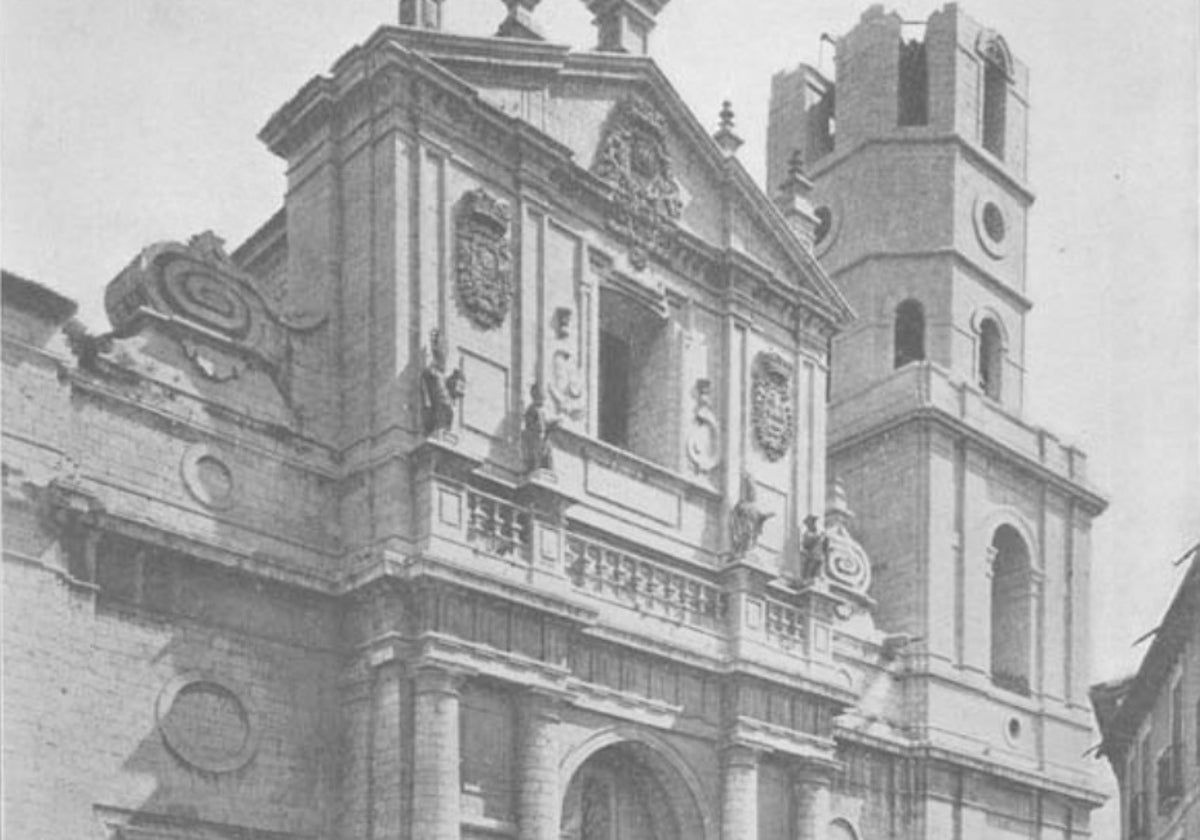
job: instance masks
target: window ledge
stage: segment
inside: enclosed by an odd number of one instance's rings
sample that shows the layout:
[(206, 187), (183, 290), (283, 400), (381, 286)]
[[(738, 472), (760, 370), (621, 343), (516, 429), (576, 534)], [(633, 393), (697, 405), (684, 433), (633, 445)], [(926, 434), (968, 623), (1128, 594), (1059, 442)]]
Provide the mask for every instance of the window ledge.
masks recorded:
[[(621, 447), (561, 426), (555, 433), (555, 440), (568, 444), (564, 448), (578, 451), (585, 457), (607, 466), (620, 465), (637, 473), (640, 480), (651, 477), (684, 489), (687, 493), (719, 501), (724, 495), (719, 489), (669, 467), (657, 463)], [(723, 472), (722, 466), (718, 465), (709, 474), (715, 477)]]

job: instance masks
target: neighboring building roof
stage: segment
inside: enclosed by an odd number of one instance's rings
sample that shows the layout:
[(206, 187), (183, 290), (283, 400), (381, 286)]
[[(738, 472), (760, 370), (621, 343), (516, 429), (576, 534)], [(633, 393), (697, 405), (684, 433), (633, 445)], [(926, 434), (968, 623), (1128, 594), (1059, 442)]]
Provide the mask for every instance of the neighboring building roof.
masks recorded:
[(1153, 639), (1135, 675), (1095, 685), (1089, 692), (1103, 738), (1098, 754), (1115, 759), (1124, 753), (1145, 716), (1151, 709), (1181, 650), (1187, 642), (1200, 639), (1200, 542), (1196, 542), (1177, 562), (1190, 564), (1159, 626), (1152, 631)]
[(59, 323), (68, 319), (76, 313), (78, 306), (75, 301), (39, 283), (7, 270), (0, 270), (0, 303), (5, 307), (15, 307), (35, 314), (49, 321)]

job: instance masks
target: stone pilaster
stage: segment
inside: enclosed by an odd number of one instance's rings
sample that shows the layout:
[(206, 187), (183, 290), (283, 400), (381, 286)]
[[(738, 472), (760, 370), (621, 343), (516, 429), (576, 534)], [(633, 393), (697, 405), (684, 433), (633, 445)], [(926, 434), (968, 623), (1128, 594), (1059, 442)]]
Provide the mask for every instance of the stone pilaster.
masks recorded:
[(413, 770), (413, 806), (412, 837), (424, 840), (460, 840), (460, 814), (459, 677), (447, 670), (425, 666), (415, 673)]
[(758, 835), (758, 773), (759, 757), (757, 751), (742, 745), (733, 745), (725, 749), (723, 758), (722, 803), (722, 837), (726, 840), (756, 840)]
[(560, 829), (560, 793), (558, 773), (558, 725), (560, 720), (556, 699), (531, 693), (520, 698), (519, 721), (519, 787), (518, 812), (519, 840), (558, 840)]
[(796, 840), (825, 840), (830, 822), (832, 777), (829, 770), (822, 768), (813, 768), (805, 767), (796, 771), (793, 776), (794, 794), (796, 806)]

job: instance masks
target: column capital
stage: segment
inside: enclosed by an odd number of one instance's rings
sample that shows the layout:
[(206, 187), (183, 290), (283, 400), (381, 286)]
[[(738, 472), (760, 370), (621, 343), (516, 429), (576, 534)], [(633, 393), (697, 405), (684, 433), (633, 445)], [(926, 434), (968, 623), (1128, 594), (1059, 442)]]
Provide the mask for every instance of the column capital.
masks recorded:
[(832, 786), (835, 775), (840, 771), (842, 765), (832, 760), (826, 761), (806, 759), (797, 761), (791, 766), (789, 775), (793, 784), (807, 789), (814, 788), (828, 788)]
[(519, 694), (520, 711), (530, 718), (541, 719), (553, 722), (561, 720), (563, 706), (569, 695), (549, 689), (538, 687), (528, 687)]
[(462, 685), (469, 674), (464, 671), (436, 663), (422, 663), (415, 666), (412, 671), (412, 675), (417, 693), (422, 694), (432, 693), (458, 696)]
[(756, 766), (760, 760), (762, 749), (756, 746), (739, 741), (731, 741), (722, 746), (721, 753), (726, 763), (731, 766)]

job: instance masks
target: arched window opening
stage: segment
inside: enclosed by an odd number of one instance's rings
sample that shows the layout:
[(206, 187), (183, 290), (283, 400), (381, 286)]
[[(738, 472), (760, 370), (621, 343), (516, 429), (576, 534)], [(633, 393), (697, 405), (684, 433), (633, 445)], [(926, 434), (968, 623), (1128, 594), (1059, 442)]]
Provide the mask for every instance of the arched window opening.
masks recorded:
[(700, 835), (702, 823), (694, 807), (690, 806), (687, 786), (668, 764), (643, 745), (625, 742), (603, 748), (587, 759), (571, 778), (564, 797), (559, 836), (564, 840), (679, 840)]
[(900, 303), (895, 312), (894, 335), (894, 367), (899, 368), (911, 362), (925, 360), (925, 320), (922, 304), (918, 301), (910, 299)]
[(993, 318), (986, 318), (980, 323), (978, 365), (978, 378), (980, 387), (989, 398), (999, 400), (1001, 395), (1004, 354), (1004, 345), (999, 326)]
[(1006, 114), (1007, 94), (1007, 76), (1003, 64), (996, 60), (990, 58), (985, 64), (984, 75), (983, 108), (983, 123), (982, 140), (984, 148), (1003, 161), (1005, 154)]
[(928, 121), (928, 78), (925, 42), (914, 40), (906, 42), (901, 39), (900, 48), (898, 83), (898, 125), (903, 126), (913, 126), (926, 125)]
[(830, 87), (821, 95), (819, 100), (809, 109), (808, 118), (809, 144), (811, 153), (806, 163), (812, 163), (835, 149), (836, 125), (835, 100), (834, 88)]
[(1010, 525), (1001, 525), (994, 534), (992, 541), (991, 624), (991, 671), (993, 682), (1001, 688), (1028, 696), (1030, 692), (1030, 675), (1032, 575), (1029, 550), (1020, 534)]

